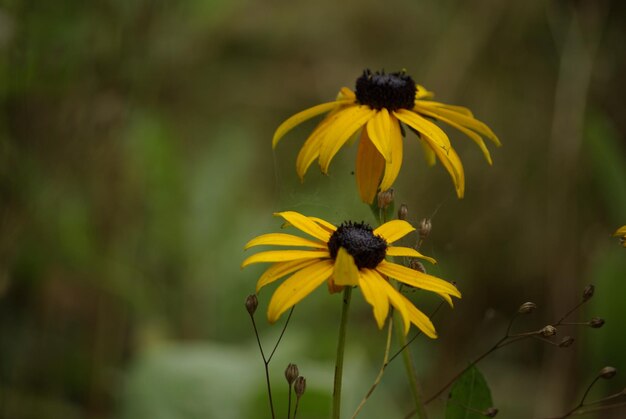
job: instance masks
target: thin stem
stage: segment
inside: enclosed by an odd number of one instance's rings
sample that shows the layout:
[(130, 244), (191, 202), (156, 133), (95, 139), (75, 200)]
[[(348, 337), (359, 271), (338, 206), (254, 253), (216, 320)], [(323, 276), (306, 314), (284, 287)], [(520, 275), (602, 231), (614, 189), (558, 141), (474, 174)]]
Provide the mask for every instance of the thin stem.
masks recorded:
[(393, 322), (389, 320), (388, 325), (388, 330), (384, 356), (383, 363), (379, 372), (374, 382), (365, 396), (360, 403), (353, 415), (352, 419), (356, 418), (360, 411), (376, 388), (382, 379), (385, 370), (389, 363), (388, 359), (390, 350), (392, 333), (393, 327)]
[(423, 395), (421, 387), (418, 382), (414, 364), (412, 358), (410, 348), (407, 347), (407, 338), (401, 325), (402, 319), (397, 311), (394, 316), (394, 319), (397, 323), (397, 330), (396, 332), (398, 340), (400, 346), (405, 348), (402, 352), (404, 362), (407, 376), (409, 380), (411, 391), (416, 407), (415, 412), (420, 419), (427, 419), (427, 414), (425, 408), (425, 404), (423, 401)]
[(343, 301), (339, 333), (335, 369), (333, 395), (332, 418), (335, 419), (340, 419), (341, 397), (341, 391), (343, 371), (343, 365), (345, 345), (347, 326), (348, 315), (352, 291), (352, 287), (346, 286), (344, 289)]
[(273, 403), (271, 387), (269, 373), (268, 362), (265, 357), (261, 342), (259, 336), (258, 331), (254, 317), (251, 313), (250, 316), (255, 334), (258, 345), (262, 356), (264, 365), (266, 382), (268, 392), (268, 396), (270, 407), (272, 419), (275, 419), (275, 415)]
[[(291, 411), (292, 390), (292, 386), (290, 382), (289, 386), (288, 397), (288, 412), (287, 419), (290, 419)], [(294, 414), (295, 416), (295, 413)]]
[(294, 410), (294, 414), (293, 419), (296, 419), (296, 417), (298, 409), (300, 397), (297, 397), (295, 406)]
[[(390, 358), (388, 362), (388, 364), (392, 362), (401, 352), (418, 338), (422, 334), (421, 330), (418, 330), (414, 336), (403, 346), (394, 353)], [(429, 317), (432, 319), (437, 313), (443, 305), (443, 300), (431, 314)]]
[(277, 341), (268, 359), (267, 358), (267, 363), (271, 362), (271, 360), (281, 341), (288, 325), (293, 313), (294, 309), (295, 309), (295, 305), (291, 308), (285, 323)]

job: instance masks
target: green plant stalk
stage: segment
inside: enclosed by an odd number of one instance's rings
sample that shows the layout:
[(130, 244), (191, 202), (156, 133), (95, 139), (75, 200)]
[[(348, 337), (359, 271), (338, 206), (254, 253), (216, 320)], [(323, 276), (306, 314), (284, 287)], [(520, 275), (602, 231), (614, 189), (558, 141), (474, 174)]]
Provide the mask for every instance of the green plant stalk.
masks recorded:
[(402, 349), (403, 346), (402, 354), (405, 366), (407, 377), (409, 381), (411, 391), (414, 401), (416, 407), (415, 411), (419, 419), (427, 419), (427, 414), (425, 408), (423, 391), (418, 381), (414, 364), (412, 358), (409, 346), (405, 347), (406, 343), (406, 336), (404, 333), (403, 320), (399, 312), (395, 310), (394, 315), (395, 326), (399, 345)]
[(347, 328), (347, 322), (352, 290), (352, 286), (346, 286), (344, 289), (341, 318), (340, 323), (337, 352), (335, 365), (334, 386), (333, 390), (332, 419), (340, 419), (341, 397), (342, 382), (343, 372), (343, 364), (345, 344)]

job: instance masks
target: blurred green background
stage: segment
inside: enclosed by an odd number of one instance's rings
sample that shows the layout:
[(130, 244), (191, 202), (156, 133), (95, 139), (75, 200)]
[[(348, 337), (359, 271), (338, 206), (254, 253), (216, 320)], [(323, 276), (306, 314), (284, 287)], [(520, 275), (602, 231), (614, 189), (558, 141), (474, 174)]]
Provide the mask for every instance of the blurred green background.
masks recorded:
[[(295, 157), (313, 123), (297, 128), (272, 152), (270, 138), (280, 122), (297, 111), (333, 98), (341, 85), (351, 87), (364, 68), (406, 71), (444, 102), (468, 106), (500, 136), (504, 147), (492, 150), (494, 167), (487, 166), (480, 152), (466, 137), (448, 130), (464, 164), (468, 183), (465, 200), (457, 200), (449, 177), (441, 167), (427, 168), (417, 142), (407, 138), (405, 164), (395, 188), (397, 203), (407, 203), (411, 222), (433, 216), (433, 232), (422, 250), (440, 261), (428, 272), (457, 282), (464, 295), (453, 311), (446, 308), (435, 318), (440, 340), (419, 339), (412, 349), (427, 394), (432, 394), (458, 370), (500, 337), (511, 315), (523, 301), (535, 301), (540, 309), (517, 324), (521, 331), (544, 326), (576, 304), (586, 283), (597, 285), (596, 296), (573, 319), (606, 318), (604, 329), (564, 328), (558, 334), (575, 336), (575, 346), (563, 350), (532, 340), (505, 348), (480, 364), (502, 418), (522, 418), (556, 416), (573, 406), (601, 366), (614, 365), (622, 375), (593, 389), (591, 399), (617, 391), (625, 385), (626, 252), (610, 234), (626, 222), (626, 7), (619, 1), (343, 1), (157, 0), (35, 1), (5, 0), (0, 3), (0, 302), (0, 418), (268, 418), (262, 363), (242, 301), (253, 290), (262, 266), (239, 270), (246, 240), (279, 227), (274, 211), (295, 210), (339, 223), (346, 219), (374, 221), (367, 208), (359, 202), (352, 173), (356, 146), (340, 151), (327, 178), (312, 168), (303, 185), (295, 176)], [(328, 417), (340, 298), (320, 289), (298, 306), (271, 368), (279, 417), (284, 416), (286, 393), (283, 371), (288, 362), (297, 363), (308, 384), (298, 418)], [(371, 384), (382, 359), (385, 333), (377, 330), (369, 308), (357, 292), (351, 315), (346, 364), (344, 415), (351, 414)], [(401, 361), (394, 362), (359, 418), (401, 417), (411, 409), (411, 400)], [(281, 327), (266, 325), (264, 313), (271, 291), (263, 290), (257, 316), (266, 348), (272, 345)], [(415, 299), (427, 313), (437, 304), (436, 298)], [(434, 417), (441, 417), (442, 400), (429, 406)], [(598, 415), (602, 418), (623, 418), (624, 409)]]

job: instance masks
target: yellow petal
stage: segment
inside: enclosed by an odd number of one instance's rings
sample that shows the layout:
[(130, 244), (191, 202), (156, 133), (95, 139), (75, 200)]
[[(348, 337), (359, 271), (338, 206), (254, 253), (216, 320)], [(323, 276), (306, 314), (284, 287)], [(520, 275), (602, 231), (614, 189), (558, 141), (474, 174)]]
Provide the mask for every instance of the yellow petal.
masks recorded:
[(392, 220), (376, 228), (373, 232), (374, 235), (378, 235), (385, 239), (388, 244), (392, 243), (403, 237), (416, 229), (409, 223), (403, 220)]
[(316, 248), (327, 249), (327, 244), (288, 234), (280, 233), (269, 233), (257, 237), (251, 240), (245, 245), (244, 250), (254, 246), (265, 245), (294, 246), (312, 247)]
[(387, 282), (379, 276), (379, 274), (372, 270), (368, 269), (363, 269), (360, 271), (359, 286), (366, 301), (372, 306), (375, 319), (379, 328), (383, 328), (389, 312), (389, 299), (384, 290), (381, 286), (380, 281)]
[(422, 113), (436, 118), (440, 121), (445, 123), (457, 129), (462, 132), (475, 142), (479, 147), (488, 163), (492, 166), (492, 161), (489, 150), (487, 148), (485, 143), (482, 138), (478, 134), (471, 130), (447, 118), (442, 117), (432, 112), (428, 111), (419, 111)]
[(291, 273), (318, 262), (316, 259), (305, 259), (293, 260), (295, 261), (279, 262), (274, 264), (267, 269), (261, 276), (257, 282), (256, 290), (257, 294), (261, 288)]
[(383, 179), (380, 186), (381, 191), (385, 191), (391, 187), (399, 174), (403, 158), (403, 138), (401, 133), (399, 121), (393, 116), (391, 116), (390, 144), (393, 161), (386, 161), (384, 175)]
[(435, 106), (427, 101), (423, 101), (416, 105), (415, 110), (419, 112), (425, 108), (430, 110), (439, 116), (447, 118), (475, 131), (493, 141), (496, 145), (500, 146), (501, 144), (498, 138), (495, 134), (486, 124), (479, 120), (448, 109)]
[(326, 243), (327, 243), (330, 237), (330, 232), (321, 227), (315, 222), (303, 215), (293, 211), (286, 211), (273, 214), (283, 218), (293, 226), (310, 235)]
[(299, 302), (316, 288), (323, 283), (332, 275), (333, 267), (333, 260), (324, 260), (304, 268), (298, 271), (280, 285), (275, 291), (270, 301), (268, 308), (268, 319), (272, 324), (279, 318), (281, 314)]
[(405, 303), (409, 316), (410, 321), (417, 327), (427, 336), (433, 339), (437, 338), (437, 335), (434, 326), (429, 318), (422, 312), (414, 306), (412, 302), (405, 297), (401, 295), (402, 298), (406, 300)]
[(446, 150), (450, 148), (451, 146), (449, 139), (443, 130), (437, 126), (437, 125), (416, 113), (405, 109), (401, 109), (394, 111), (394, 115), (400, 120), (424, 136), (430, 139), (441, 147)]
[(380, 288), (380, 290), (386, 294), (390, 302), (401, 315), (403, 320), (404, 328), (404, 334), (407, 335), (410, 328), (411, 321), (409, 311), (407, 307), (406, 300), (396, 289), (385, 280), (381, 278), (381, 281), (377, 282)]
[(448, 294), (456, 297), (461, 298), (461, 294), (455, 286), (448, 282), (433, 276), (393, 263), (388, 262), (383, 260), (376, 268), (376, 270), (383, 274), (393, 278), (408, 285), (441, 294)]
[(441, 162), (452, 178), (458, 197), (463, 198), (465, 187), (464, 173), (462, 164), (454, 149), (450, 147), (447, 151), (443, 149), (431, 139), (425, 135), (423, 139)]
[(327, 173), (331, 160), (350, 137), (372, 117), (375, 111), (366, 106), (351, 106), (337, 113), (337, 120), (328, 128), (321, 146), (319, 162), (322, 172)]
[(363, 128), (357, 153), (356, 166), (356, 179), (359, 192), (362, 201), (371, 205), (375, 197), (378, 190), (379, 182), (385, 166), (385, 161), (381, 155), (376, 149), (369, 139), (366, 129)]
[(388, 256), (392, 256), (421, 258), (426, 260), (434, 264), (437, 263), (435, 259), (424, 255), (412, 248), (391, 246), (387, 248), (386, 255)]
[(315, 222), (325, 229), (332, 233), (332, 232), (336, 231), (337, 227), (334, 225), (320, 218), (310, 216), (309, 219)]
[(430, 167), (434, 166), (436, 162), (436, 155), (432, 149), (427, 141), (420, 137), (419, 140), (420, 145), (421, 145), (425, 155), (425, 159), (427, 163)]
[(433, 97), (434, 97), (434, 93), (429, 91), (422, 86), (420, 85), (416, 85), (416, 100), (423, 99), (429, 99)]
[(350, 89), (346, 87), (342, 87), (339, 92), (337, 96), (337, 100), (348, 100), (352, 101), (356, 100), (356, 96), (354, 92)]
[(621, 227), (614, 233), (614, 236), (621, 236), (626, 235), (626, 225)]
[(353, 256), (349, 254), (346, 248), (340, 247), (337, 254), (334, 265), (333, 278), (335, 284), (342, 286), (354, 286), (358, 285), (359, 279), (359, 271), (355, 263)]
[(473, 118), (473, 114), (469, 108), (461, 106), (447, 104), (439, 102), (429, 100), (427, 101), (416, 101), (416, 105), (426, 104), (426, 106), (432, 106), (445, 109)]
[(288, 132), (298, 125), (305, 121), (323, 113), (330, 111), (340, 105), (347, 103), (346, 99), (341, 101), (336, 101), (320, 104), (300, 112), (292, 116), (283, 122), (277, 129), (274, 134), (272, 142), (272, 147), (275, 147), (281, 138)]
[(277, 250), (273, 251), (268, 251), (262, 252), (252, 255), (244, 260), (240, 268), (245, 268), (245, 267), (255, 263), (270, 262), (280, 262), (297, 260), (302, 259), (319, 259), (330, 258), (330, 255), (328, 251), (300, 250)]
[(387, 109), (383, 108), (380, 110), (375, 112), (373, 117), (367, 122), (367, 133), (373, 144), (379, 152), (384, 158), (386, 162), (391, 162), (393, 157), (392, 157), (390, 141), (391, 129), (391, 121), (389, 113)]

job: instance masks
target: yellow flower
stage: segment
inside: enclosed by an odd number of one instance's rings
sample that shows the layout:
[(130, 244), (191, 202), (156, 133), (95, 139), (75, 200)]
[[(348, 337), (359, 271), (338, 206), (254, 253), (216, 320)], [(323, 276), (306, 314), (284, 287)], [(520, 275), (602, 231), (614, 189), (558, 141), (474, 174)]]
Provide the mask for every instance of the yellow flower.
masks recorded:
[(626, 247), (626, 225), (620, 227), (614, 234), (615, 237), (619, 237), (620, 239), (620, 241), (623, 247)]
[(445, 104), (430, 100), (435, 95), (414, 82), (412, 78), (403, 72), (386, 74), (367, 70), (357, 79), (355, 93), (345, 86), (341, 89), (335, 101), (321, 104), (297, 113), (282, 123), (275, 132), (273, 139), (273, 148), (285, 134), (301, 123), (320, 114), (328, 113), (306, 140), (297, 158), (296, 170), (302, 180), (313, 161), (318, 159), (321, 170), (326, 174), (332, 159), (342, 146), (362, 127), (356, 161), (356, 178), (361, 200), (371, 204), (378, 190), (385, 191), (391, 187), (399, 173), (403, 158), (403, 130), (401, 122), (417, 133), (426, 155), (427, 162), (432, 166), (438, 158), (452, 178), (458, 197), (463, 198), (465, 185), (463, 167), (445, 132), (434, 123), (431, 119), (447, 124), (461, 131), (479, 146), (488, 162), (492, 163), (489, 152), (481, 135), (500, 145), (499, 140), (489, 127), (475, 118), (470, 110), (464, 107)]
[(385, 260), (385, 256), (416, 257), (436, 263), (434, 259), (425, 256), (411, 248), (390, 245), (415, 229), (407, 221), (395, 220), (386, 223), (375, 229), (364, 223), (345, 222), (338, 227), (316, 217), (308, 217), (293, 211), (275, 213), (292, 226), (309, 235), (312, 239), (281, 233), (272, 233), (258, 236), (246, 244), (245, 249), (255, 246), (268, 245), (303, 247), (308, 250), (273, 250), (257, 253), (244, 260), (242, 268), (254, 263), (265, 262), (273, 263), (261, 276), (257, 283), (257, 292), (263, 287), (286, 276), (290, 275), (274, 292), (268, 307), (268, 320), (273, 323), (284, 313), (326, 281), (331, 292), (335, 292), (346, 286), (358, 286), (367, 302), (373, 307), (373, 313), (379, 328), (383, 327), (389, 312), (389, 303), (402, 315), (406, 335), (412, 323), (430, 337), (435, 339), (436, 333), (431, 320), (389, 283), (388, 278), (393, 278), (405, 284), (436, 293), (452, 305), (451, 296), (460, 298), (461, 294), (454, 285), (435, 277)]

